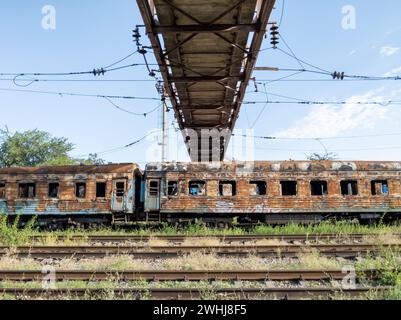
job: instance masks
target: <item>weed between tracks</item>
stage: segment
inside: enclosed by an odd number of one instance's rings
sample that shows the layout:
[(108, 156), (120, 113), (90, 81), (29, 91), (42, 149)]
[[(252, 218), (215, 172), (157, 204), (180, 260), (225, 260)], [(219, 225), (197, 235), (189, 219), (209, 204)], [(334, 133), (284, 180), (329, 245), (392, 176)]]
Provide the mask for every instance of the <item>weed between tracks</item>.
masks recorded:
[(319, 269), (323, 268), (340, 269), (347, 262), (342, 259), (329, 259), (316, 253), (301, 253), (298, 258), (263, 258), (251, 255), (247, 257), (240, 258), (228, 257), (221, 257), (215, 254), (207, 254), (199, 252), (194, 252), (187, 255), (171, 259), (135, 259), (128, 255), (109, 256), (101, 259), (77, 259), (73, 258), (63, 259), (47, 259), (40, 261), (35, 259), (25, 258), (19, 258), (11, 254), (0, 258), (0, 269), (5, 270), (41, 270), (43, 266), (52, 266), (59, 270), (89, 270), (108, 271), (112, 272), (130, 270), (180, 270), (184, 271), (199, 270), (254, 270), (307, 269)]
[(167, 225), (161, 225), (160, 227), (131, 229), (123, 229), (113, 230), (108, 228), (92, 230), (75, 230), (73, 229), (64, 231), (44, 232), (35, 231), (32, 235), (68, 236), (67, 237), (77, 236), (100, 235), (133, 235), (146, 236), (169, 235), (204, 236), (244, 235), (285, 235), (308, 234), (338, 234), (339, 236), (350, 234), (382, 234), (401, 233), (401, 225), (387, 225), (381, 224), (374, 226), (367, 226), (357, 223), (341, 222), (323, 222), (319, 224), (311, 225), (306, 225), (290, 224), (279, 226), (258, 225), (250, 229), (246, 229), (238, 227), (234, 227), (222, 230), (207, 228), (202, 224), (198, 223), (182, 228), (177, 228)]
[(15, 246), (23, 245), (30, 242), (30, 239), (34, 232), (34, 219), (27, 223), (26, 227), (21, 230), (18, 226), (19, 222), (19, 218), (17, 217), (11, 226), (8, 224), (8, 220), (6, 216), (0, 212), (0, 245)]
[[(308, 234), (337, 234), (339, 238), (347, 235), (358, 234), (365, 234), (368, 236), (363, 240), (372, 241), (368, 235), (375, 234), (381, 234), (384, 238), (395, 233), (401, 233), (401, 225), (386, 225), (380, 224), (376, 226), (365, 226), (357, 223), (343, 222), (338, 222), (334, 223), (328, 222), (312, 225), (306, 225), (290, 224), (282, 226), (278, 226), (258, 225), (251, 229), (247, 229), (236, 227), (230, 229), (222, 230), (208, 228), (200, 223), (196, 223), (183, 228), (177, 228), (167, 225), (161, 225), (160, 227), (131, 229), (112, 230), (108, 228), (93, 230), (79, 230), (73, 229), (51, 232), (42, 232), (34, 228), (34, 220), (28, 223), (24, 229), (18, 229), (18, 217), (12, 226), (8, 226), (6, 217), (0, 214), (0, 244), (9, 246), (41, 244), (46, 245), (80, 245), (87, 242), (88, 236), (103, 235), (137, 235), (142, 236), (173, 235), (196, 236), (260, 235), (285, 235)], [(32, 236), (41, 236), (41, 239), (32, 240)], [(157, 245), (158, 239), (152, 238), (153, 243)], [(210, 244), (213, 239), (209, 239), (204, 245)], [(400, 240), (393, 237), (392, 241), (398, 240), (398, 244)], [(58, 238), (63, 237), (62, 241)]]

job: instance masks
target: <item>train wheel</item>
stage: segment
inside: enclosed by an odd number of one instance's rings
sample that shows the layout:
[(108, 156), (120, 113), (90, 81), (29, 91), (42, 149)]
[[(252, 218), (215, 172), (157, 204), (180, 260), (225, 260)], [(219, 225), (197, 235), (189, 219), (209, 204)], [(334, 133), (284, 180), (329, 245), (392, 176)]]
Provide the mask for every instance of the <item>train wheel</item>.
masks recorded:
[(216, 224), (216, 228), (222, 230), (229, 229), (230, 225), (231, 224), (226, 221), (218, 221)]

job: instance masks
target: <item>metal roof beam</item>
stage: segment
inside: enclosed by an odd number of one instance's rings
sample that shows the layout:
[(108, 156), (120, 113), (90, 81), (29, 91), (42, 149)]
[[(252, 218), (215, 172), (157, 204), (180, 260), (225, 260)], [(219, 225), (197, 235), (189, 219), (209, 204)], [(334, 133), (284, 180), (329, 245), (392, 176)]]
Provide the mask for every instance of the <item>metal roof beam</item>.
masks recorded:
[(204, 33), (227, 32), (231, 33), (234, 32), (254, 32), (260, 30), (260, 26), (259, 22), (254, 24), (238, 24), (240, 25), (232, 24), (225, 24), (203, 25), (193, 25), (179, 26), (175, 25), (167, 26), (160, 25), (153, 28), (154, 32), (161, 33)]
[(232, 76), (228, 76), (230, 77), (224, 76), (208, 76), (180, 77), (174, 77), (170, 75), (169, 78), (170, 81), (176, 83), (181, 83), (202, 82), (214, 82), (225, 81), (235, 79), (239, 79), (241, 82), (244, 78), (244, 75)]

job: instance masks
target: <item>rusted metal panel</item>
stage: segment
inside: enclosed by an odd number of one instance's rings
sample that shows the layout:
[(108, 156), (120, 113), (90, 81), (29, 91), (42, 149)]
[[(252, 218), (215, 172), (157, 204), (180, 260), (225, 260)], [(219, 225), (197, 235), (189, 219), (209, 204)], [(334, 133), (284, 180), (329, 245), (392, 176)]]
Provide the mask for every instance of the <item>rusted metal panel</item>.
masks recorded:
[(42, 174), (53, 175), (65, 174), (74, 175), (96, 174), (109, 173), (120, 173), (133, 172), (139, 168), (139, 166), (135, 164), (129, 163), (124, 164), (118, 164), (96, 165), (78, 165), (56, 166), (27, 167), (20, 167), (0, 168), (0, 180), (2, 180), (1, 175), (4, 174), (8, 175), (17, 174), (31, 174), (44, 175)]
[[(230, 213), (234, 214), (263, 213), (296, 213), (325, 212), (329, 213), (344, 212), (401, 212), (401, 162), (370, 162), (356, 161), (352, 162), (312, 161), (285, 161), (281, 162), (238, 162), (216, 163), (149, 163), (146, 169), (146, 179), (156, 178), (167, 181), (178, 181), (180, 194), (172, 197), (168, 196), (165, 190), (161, 190), (161, 213), (189, 212), (194, 213)], [(358, 196), (343, 196), (339, 183), (344, 180), (355, 180), (358, 184)], [(373, 196), (371, 190), (371, 182), (377, 180), (384, 180), (388, 181), (389, 194)], [(189, 183), (194, 180), (206, 181), (206, 195), (200, 196), (189, 195)], [(220, 196), (219, 183), (222, 181), (236, 181), (236, 196)], [(282, 196), (280, 181), (297, 181), (297, 196)], [(328, 194), (319, 196), (312, 196), (310, 183), (315, 180), (326, 181)], [(256, 180), (266, 181), (268, 194), (259, 196), (253, 195), (251, 181)], [(231, 194), (229, 189), (224, 195)]]

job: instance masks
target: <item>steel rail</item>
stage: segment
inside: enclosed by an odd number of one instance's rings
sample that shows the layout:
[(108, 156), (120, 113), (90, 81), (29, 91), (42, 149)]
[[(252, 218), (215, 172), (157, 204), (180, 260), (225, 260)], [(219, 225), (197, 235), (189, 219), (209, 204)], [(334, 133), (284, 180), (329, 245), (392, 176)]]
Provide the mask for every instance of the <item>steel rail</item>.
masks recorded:
[[(175, 257), (189, 254), (193, 252), (199, 252), (207, 254), (214, 254), (221, 256), (245, 257), (250, 255), (254, 255), (264, 257), (296, 257), (300, 254), (309, 252), (316, 251), (325, 256), (354, 258), (361, 255), (372, 254), (376, 254), (386, 249), (397, 251), (401, 250), (399, 245), (384, 245), (360, 244), (345, 244), (329, 245), (314, 244), (310, 245), (262, 245), (210, 246), (148, 246), (144, 245), (132, 246), (93, 246), (89, 245), (85, 246), (36, 246), (14, 247), (12, 253), (20, 257), (43, 258), (66, 258), (64, 257), (86, 258), (103, 257), (111, 255), (129, 255), (135, 258), (164, 258)], [(0, 256), (10, 255), (10, 247), (0, 247)]]
[(172, 288), (149, 288), (145, 289), (125, 288), (114, 288), (110, 289), (90, 288), (51, 289), (31, 288), (27, 289), (21, 288), (0, 288), (0, 294), (14, 295), (18, 298), (39, 298), (76, 297), (84, 297), (84, 298), (108, 296), (113, 293), (115, 296), (133, 299), (139, 299), (150, 296), (153, 299), (173, 299), (177, 300), (184, 299), (200, 299), (206, 295), (213, 294), (217, 299), (225, 297), (227, 298), (246, 299), (254, 298), (259, 299), (301, 299), (324, 298), (329, 298), (336, 294), (341, 294), (350, 297), (360, 297), (364, 294), (366, 294), (372, 290), (384, 291), (389, 288), (383, 287), (374, 288), (370, 287), (352, 289), (320, 288), (251, 288), (209, 289), (190, 288)]
[[(197, 240), (208, 239), (219, 240), (223, 242), (249, 242), (261, 240), (279, 240), (291, 242), (296, 241), (316, 241), (349, 240), (360, 241), (370, 237), (377, 237), (381, 234), (301, 234), (287, 235), (274, 234), (270, 235), (85, 235), (63, 236), (57, 236), (56, 240), (62, 241), (63, 240), (86, 240), (90, 242), (126, 242), (130, 241), (147, 242), (152, 239), (174, 242), (183, 242), (186, 240), (196, 239)], [(46, 239), (46, 235), (39, 235), (31, 237), (32, 240), (39, 241)], [(393, 234), (393, 235), (401, 238), (401, 234)]]
[[(263, 270), (242, 270), (238, 271), (226, 270), (202, 270), (196, 271), (174, 270), (162, 270), (164, 271), (146, 270), (114, 271), (101, 271), (63, 270), (57, 270), (54, 275), (55, 281), (103, 281), (107, 280), (124, 281), (134, 281), (138, 280), (155, 281), (200, 281), (204, 280), (209, 281), (309, 281), (342, 280), (348, 274), (340, 270), (273, 270), (269, 271)], [(0, 270), (0, 281), (42, 281), (48, 274), (39, 270)], [(362, 270), (359, 274), (370, 280), (377, 279), (380, 271), (372, 269), (373, 270)]]

